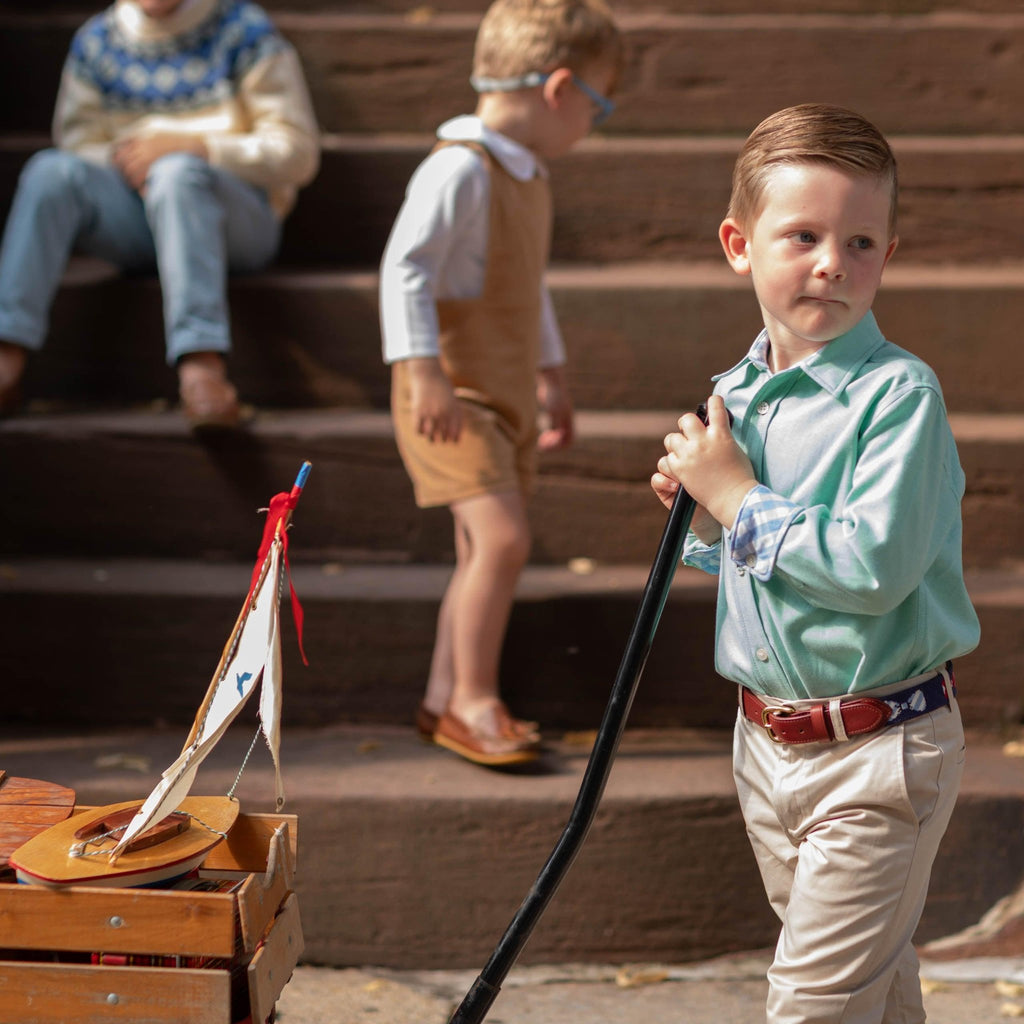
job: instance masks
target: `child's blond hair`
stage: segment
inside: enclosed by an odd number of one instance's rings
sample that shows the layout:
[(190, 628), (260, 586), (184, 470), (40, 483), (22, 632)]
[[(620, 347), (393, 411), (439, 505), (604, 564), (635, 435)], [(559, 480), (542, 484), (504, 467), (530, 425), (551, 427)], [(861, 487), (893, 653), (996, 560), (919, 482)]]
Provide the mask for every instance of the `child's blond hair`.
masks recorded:
[(728, 216), (748, 230), (761, 209), (764, 190), (771, 171), (779, 165), (807, 163), (824, 164), (850, 173), (873, 177), (891, 184), (889, 228), (890, 240), (896, 233), (898, 185), (896, 159), (888, 143), (880, 131), (862, 116), (841, 107), (823, 104), (803, 104), (779, 111), (762, 121), (746, 140), (734, 167)]
[(604, 0), (495, 0), (487, 10), (478, 30), (474, 56), (473, 75), (478, 78), (503, 79), (519, 77), (531, 72), (546, 72), (563, 66), (577, 73), (596, 64), (610, 63), (617, 78), (624, 58), (623, 39)]

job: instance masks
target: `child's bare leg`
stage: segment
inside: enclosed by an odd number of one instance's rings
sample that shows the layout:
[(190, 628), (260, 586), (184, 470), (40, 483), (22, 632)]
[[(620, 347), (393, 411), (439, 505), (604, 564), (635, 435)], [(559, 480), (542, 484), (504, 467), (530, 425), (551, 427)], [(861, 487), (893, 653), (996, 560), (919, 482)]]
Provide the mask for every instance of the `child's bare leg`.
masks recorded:
[(437, 622), (435, 641), (426, 689), (422, 703), (424, 708), (433, 715), (440, 716), (447, 708), (451, 697), (455, 676), (453, 648), (453, 608), (458, 602), (458, 594), (469, 552), (468, 539), (456, 520), (454, 534), (456, 564), (440, 606)]
[(523, 499), (517, 491), (498, 494), (487, 494), (464, 500), (452, 506), (457, 531), (462, 534), (466, 550), (451, 608), (452, 655), (455, 672), (448, 710), (465, 721), (471, 721), (499, 702), (499, 668), (500, 656), (518, 580), (529, 553), (530, 533)]

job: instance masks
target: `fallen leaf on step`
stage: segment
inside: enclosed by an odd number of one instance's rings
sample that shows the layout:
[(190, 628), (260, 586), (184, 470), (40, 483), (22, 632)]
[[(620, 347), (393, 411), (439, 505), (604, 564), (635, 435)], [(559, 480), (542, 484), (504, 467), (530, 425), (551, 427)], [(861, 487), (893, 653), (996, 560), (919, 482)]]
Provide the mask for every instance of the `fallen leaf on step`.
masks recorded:
[(1017, 740), (1008, 742), (1002, 747), (1004, 755), (1012, 757), (1024, 757), (1024, 741)]
[(562, 737), (563, 742), (571, 746), (588, 747), (592, 747), (596, 739), (597, 734), (596, 730), (584, 730), (582, 731), (569, 731), (564, 733)]
[(996, 992), (1001, 996), (1012, 999), (1024, 997), (1024, 984), (1015, 983), (1003, 980), (997, 980), (994, 984)]
[(370, 753), (378, 749), (380, 745), (379, 741), (370, 739), (360, 742), (357, 747), (357, 753), (364, 754)]
[(149, 758), (144, 756), (124, 753), (111, 754), (98, 756), (94, 761), (94, 766), (99, 769), (116, 770), (123, 770), (141, 773), (149, 772), (151, 762)]
[(422, 5), (411, 9), (407, 13), (404, 19), (413, 24), (421, 24), (429, 22), (435, 17), (437, 13), (435, 9), (428, 5)]
[(947, 991), (949, 987), (946, 983), (927, 978), (921, 978), (921, 989), (923, 994), (929, 994), (935, 992)]
[(616, 985), (621, 988), (630, 988), (661, 983), (667, 980), (668, 974), (667, 970), (656, 968), (631, 968), (625, 967), (618, 971), (615, 978)]
[(582, 575), (587, 575), (591, 574), (596, 570), (597, 564), (595, 560), (587, 557), (575, 557), (568, 560), (568, 567), (571, 573)]
[(1024, 1006), (1013, 1003), (1004, 1003), (1000, 1008), (1000, 1015), (1005, 1017), (1018, 1018), (1024, 1017)]

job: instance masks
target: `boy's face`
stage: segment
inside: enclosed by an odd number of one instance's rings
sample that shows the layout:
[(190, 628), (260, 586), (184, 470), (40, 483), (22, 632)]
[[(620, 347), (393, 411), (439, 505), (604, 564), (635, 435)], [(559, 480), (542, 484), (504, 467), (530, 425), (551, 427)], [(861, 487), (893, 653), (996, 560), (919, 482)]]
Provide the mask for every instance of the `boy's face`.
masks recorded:
[(822, 164), (782, 164), (770, 172), (761, 207), (749, 231), (727, 219), (719, 232), (728, 260), (737, 273), (751, 275), (772, 345), (800, 359), (853, 328), (871, 308), (884, 269), (898, 242), (889, 236), (891, 182), (873, 176), (853, 174)]

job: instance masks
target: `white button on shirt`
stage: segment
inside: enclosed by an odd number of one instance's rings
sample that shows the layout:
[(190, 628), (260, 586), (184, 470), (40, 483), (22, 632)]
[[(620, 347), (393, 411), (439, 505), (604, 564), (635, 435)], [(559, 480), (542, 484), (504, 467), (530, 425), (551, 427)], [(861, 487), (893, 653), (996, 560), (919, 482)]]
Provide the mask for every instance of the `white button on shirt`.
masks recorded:
[[(429, 155), (413, 174), (383, 255), (380, 271), (380, 310), (384, 360), (388, 364), (402, 359), (439, 355), (436, 301), (442, 299), (473, 299), (483, 292), (489, 236), (490, 176), (481, 156), (466, 146), (449, 146)], [(523, 182), (548, 171), (530, 150), (507, 137), (488, 129), (476, 116), (462, 116), (444, 123), (437, 132), (441, 140), (480, 143), (511, 176)], [(541, 283), (541, 367), (564, 365), (565, 352), (548, 287)]]

